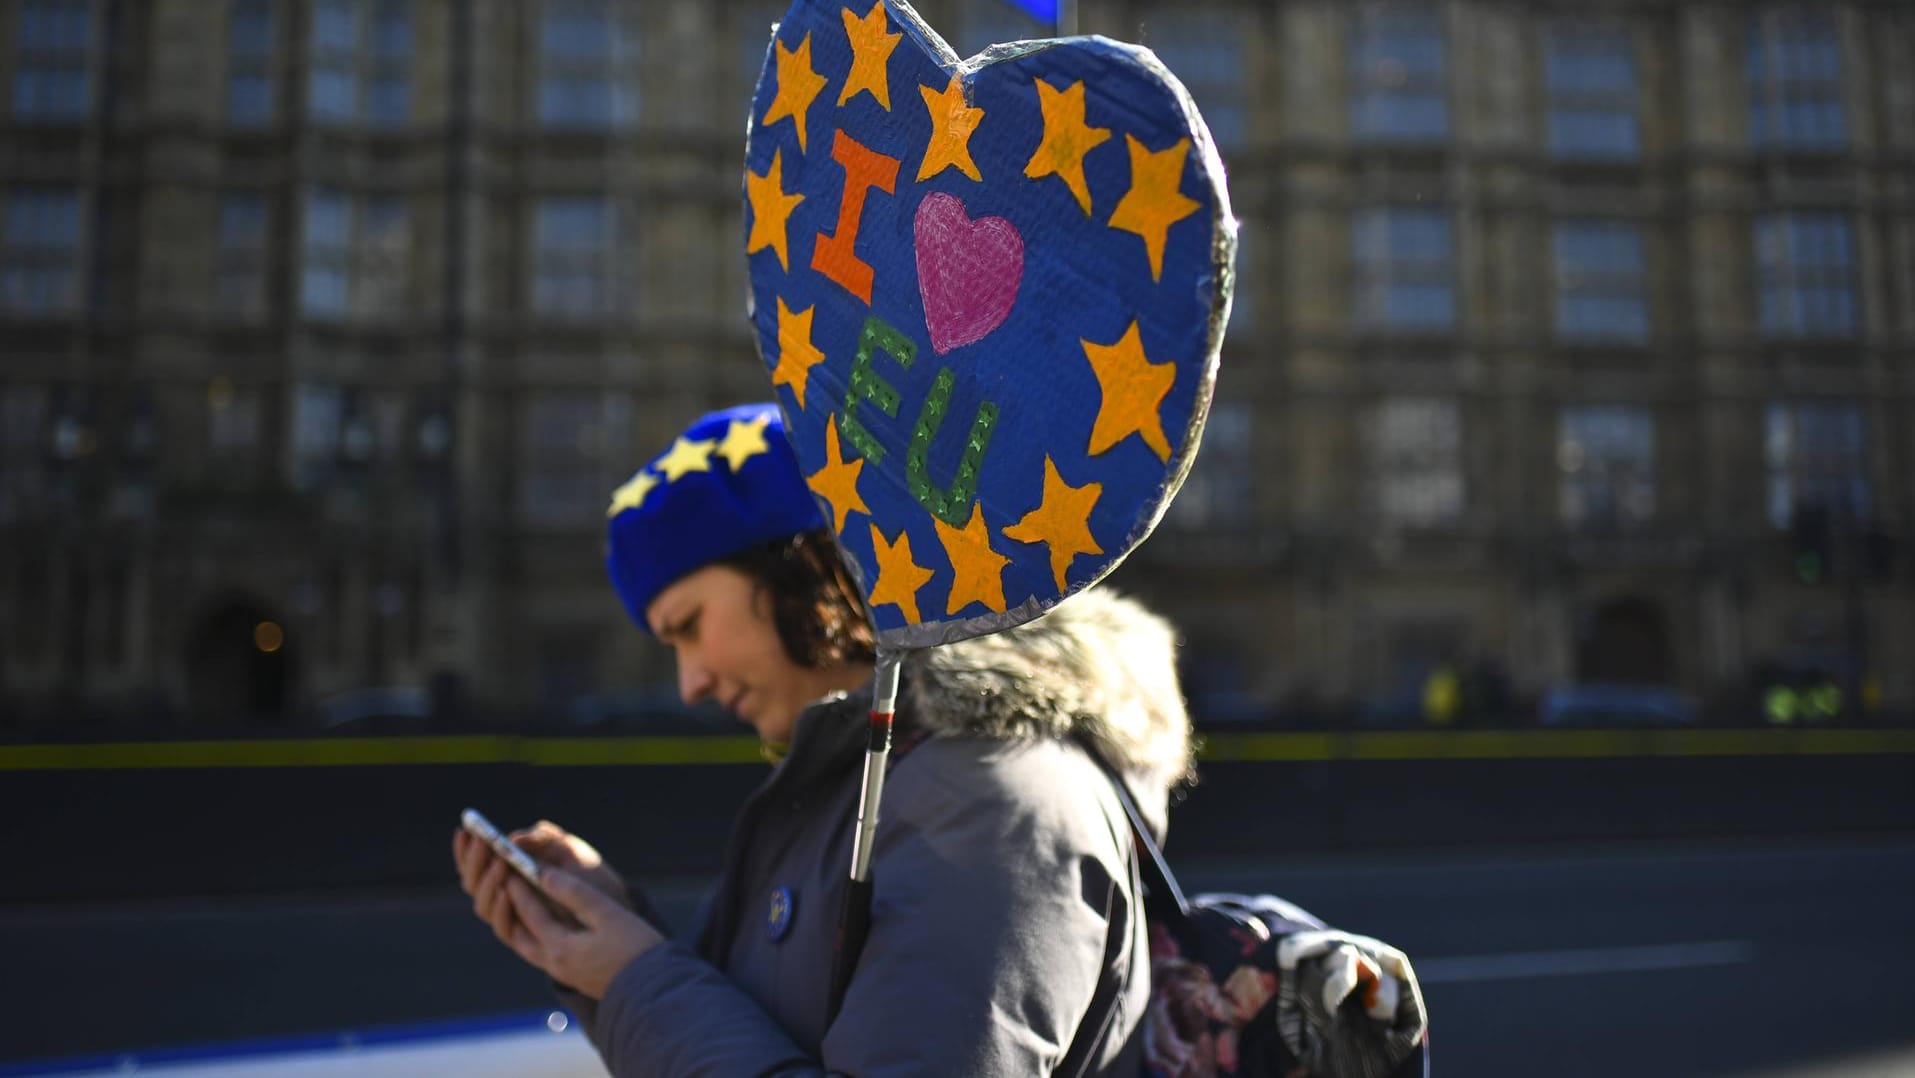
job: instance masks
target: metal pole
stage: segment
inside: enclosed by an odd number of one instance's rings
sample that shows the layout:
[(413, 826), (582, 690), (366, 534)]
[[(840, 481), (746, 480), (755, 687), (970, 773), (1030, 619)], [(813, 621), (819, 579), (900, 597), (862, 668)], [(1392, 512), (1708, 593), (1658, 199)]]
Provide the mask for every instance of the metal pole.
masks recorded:
[(900, 657), (894, 653), (879, 656), (876, 673), (857, 826), (854, 838), (851, 880), (859, 882), (868, 882), (871, 848), (879, 818), (879, 808), (890, 749), (899, 678)]
[(835, 941), (826, 1019), (827, 1025), (836, 1018), (845, 997), (851, 978), (869, 934), (872, 898), (870, 865), (892, 735), (898, 689), (901, 654), (885, 652), (878, 655), (860, 801), (853, 843), (851, 871)]

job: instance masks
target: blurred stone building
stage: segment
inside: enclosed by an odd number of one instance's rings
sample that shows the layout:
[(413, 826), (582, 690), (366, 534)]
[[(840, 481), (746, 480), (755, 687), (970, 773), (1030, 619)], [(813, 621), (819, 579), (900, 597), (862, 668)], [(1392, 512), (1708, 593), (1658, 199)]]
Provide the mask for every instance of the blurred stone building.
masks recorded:
[[(1081, 1), (1081, 30), (1150, 43), (1192, 89), (1223, 149), (1243, 230), (1240, 278), (1216, 410), (1192, 481), (1157, 537), (1115, 577), (1186, 627), (1191, 691), (1214, 717), (1361, 702), (1366, 718), (1415, 717), (1432, 669), (1485, 671), (1519, 702), (1562, 682), (1644, 682), (1732, 701), (1768, 666), (1824, 668), (1872, 702), (1915, 707), (1915, 240), (1915, 16), (1906, 3), (1402, 3)], [(644, 701), (670, 668), (626, 623), (599, 569), (606, 494), (698, 410), (767, 394), (746, 330), (739, 179), (744, 110), (778, 3), (692, 0), (0, 0), (0, 710), (16, 716), (167, 710), (180, 724), (297, 716), (349, 689), (438, 684), (499, 712), (587, 715)], [(920, 9), (961, 48), (1048, 33), (999, 0), (927, 0)]]

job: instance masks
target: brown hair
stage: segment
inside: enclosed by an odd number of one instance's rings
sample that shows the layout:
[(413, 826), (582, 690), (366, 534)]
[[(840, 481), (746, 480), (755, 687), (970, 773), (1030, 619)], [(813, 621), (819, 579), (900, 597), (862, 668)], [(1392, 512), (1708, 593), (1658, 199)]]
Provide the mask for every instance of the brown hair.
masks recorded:
[(832, 534), (822, 528), (742, 551), (717, 562), (746, 574), (757, 584), (760, 594), (770, 597), (772, 619), (787, 656), (798, 665), (813, 669), (875, 662), (874, 636), (856, 587), (842, 563)]

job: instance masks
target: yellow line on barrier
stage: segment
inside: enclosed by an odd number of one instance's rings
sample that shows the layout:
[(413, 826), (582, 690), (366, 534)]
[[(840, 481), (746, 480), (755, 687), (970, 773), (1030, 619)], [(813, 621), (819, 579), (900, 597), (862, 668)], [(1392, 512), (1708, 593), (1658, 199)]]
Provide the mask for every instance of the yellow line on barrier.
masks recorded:
[(1381, 732), (1351, 735), (1348, 757), (1361, 760), (1476, 759), (1591, 758), (1641, 755), (1639, 737), (1635, 731), (1578, 730), (1537, 732), (1445, 731)]
[(0, 745), (0, 770), (29, 770), (203, 768), (493, 763), (505, 758), (507, 738), (491, 736), (189, 741), (80, 744)]
[[(760, 764), (759, 742), (748, 736), (648, 736), (572, 738), (471, 735), (466, 736), (0, 745), (0, 772), (12, 771), (505, 764), (541, 766), (648, 766)], [(1654, 730), (1413, 731), (1214, 733), (1203, 736), (1198, 759), (1206, 763), (1696, 757), (1879, 755), (1915, 754), (1915, 730), (1810, 729)]]
[(1254, 762), (1351, 760), (1381, 761), (1670, 757), (1731, 757), (1785, 755), (1890, 755), (1915, 753), (1915, 730), (1855, 730), (1755, 729), (1733, 730), (1641, 729), (1633, 730), (1431, 731), (1378, 731), (1337, 734), (1291, 733), (1210, 736), (1198, 758), (1205, 762)]
[(671, 765), (764, 763), (758, 740), (748, 736), (560, 738), (526, 739), (524, 762), (540, 766)]
[(1202, 735), (1198, 753), (1199, 760), (1205, 762), (1303, 762), (1328, 760), (1334, 757), (1335, 735), (1306, 733), (1215, 733)]
[(155, 742), (76, 744), (0, 745), (0, 771), (55, 770), (88, 770), (502, 764), (530, 764), (542, 766), (726, 764), (761, 761), (757, 740), (747, 737), (528, 738), (494, 735), (468, 736)]

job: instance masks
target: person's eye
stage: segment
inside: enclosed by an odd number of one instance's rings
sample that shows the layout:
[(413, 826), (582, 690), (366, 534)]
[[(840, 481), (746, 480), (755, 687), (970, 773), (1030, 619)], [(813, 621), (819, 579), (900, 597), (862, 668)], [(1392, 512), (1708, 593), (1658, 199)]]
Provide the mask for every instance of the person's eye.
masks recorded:
[(688, 641), (695, 640), (699, 621), (702, 610), (693, 612), (681, 621), (672, 632), (675, 638)]

